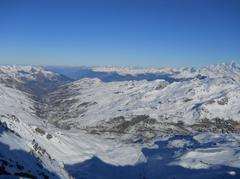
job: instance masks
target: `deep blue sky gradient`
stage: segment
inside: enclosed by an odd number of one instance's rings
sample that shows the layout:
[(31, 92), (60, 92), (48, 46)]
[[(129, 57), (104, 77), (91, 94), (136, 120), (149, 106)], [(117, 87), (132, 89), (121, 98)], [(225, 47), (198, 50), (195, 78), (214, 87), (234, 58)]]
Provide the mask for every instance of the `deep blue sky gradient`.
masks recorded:
[(225, 62), (234, 60), (240, 62), (240, 0), (77, 0), (0, 0), (0, 63), (5, 64), (62, 65), (100, 65), (143, 66), (200, 66), (215, 63)]

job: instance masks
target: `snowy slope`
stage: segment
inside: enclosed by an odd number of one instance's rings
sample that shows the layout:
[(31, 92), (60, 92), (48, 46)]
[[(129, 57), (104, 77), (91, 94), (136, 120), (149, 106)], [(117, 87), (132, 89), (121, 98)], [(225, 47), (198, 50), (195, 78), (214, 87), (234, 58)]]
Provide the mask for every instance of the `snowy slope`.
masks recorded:
[[(0, 115), (1, 125), (0, 142), (2, 146), (0, 153), (1, 160), (6, 160), (15, 166), (17, 162), (24, 167), (24, 172), (41, 178), (46, 175), (58, 178), (69, 178), (73, 175), (78, 178), (82, 174), (73, 172), (73, 166), (83, 163), (78, 169), (85, 168), (87, 172), (93, 166), (83, 162), (90, 161), (96, 157), (107, 166), (115, 167), (147, 165), (152, 156), (156, 160), (164, 159), (164, 165), (179, 166), (184, 168), (205, 169), (223, 165), (234, 168), (240, 168), (239, 164), (240, 160), (239, 156), (240, 106), (240, 68), (237, 63), (213, 65), (197, 69), (191, 68), (184, 68), (174, 69), (170, 68), (150, 69), (95, 67), (92, 71), (105, 72), (115, 72), (121, 75), (160, 74), (159, 77), (166, 73), (168, 77), (154, 80), (144, 80), (145, 75), (140, 76), (135, 80), (120, 80), (103, 81), (97, 78), (85, 78), (71, 82), (68, 78), (40, 67), (22, 66), (0, 66)], [(147, 156), (143, 149), (147, 147), (150, 151), (158, 146), (153, 143), (164, 139), (167, 143), (165, 152), (175, 152), (174, 158), (169, 155)], [(11, 174), (23, 172), (16, 168), (12, 169), (4, 167)], [(173, 141), (170, 137), (176, 135), (184, 135), (184, 137)], [(28, 156), (27, 160), (19, 156), (22, 152)], [(229, 176), (238, 176), (235, 171), (231, 170)], [(34, 165), (28, 165), (27, 161), (31, 160)], [(195, 136), (190, 141), (187, 136)], [(43, 168), (38, 168), (39, 160)], [(148, 176), (157, 176), (156, 172)]]
[[(21, 91), (15, 88), (7, 87), (4, 83), (0, 85), (0, 97), (1, 101), (0, 106), (0, 119), (6, 128), (3, 129), (0, 138), (0, 142), (10, 148), (7, 152), (1, 151), (1, 154), (5, 160), (9, 153), (17, 153), (12, 150), (18, 150), (26, 152), (27, 154), (31, 156), (31, 152), (34, 152), (34, 156), (40, 159), (43, 166), (46, 169), (51, 173), (56, 173), (57, 177), (66, 178), (70, 177), (63, 167), (68, 164), (69, 165), (77, 162), (81, 162), (94, 156), (98, 156), (102, 160), (115, 165), (120, 165), (133, 164), (144, 161), (145, 159), (141, 152), (141, 146), (133, 144), (129, 145), (124, 144), (120, 144), (116, 141), (104, 141), (105, 145), (102, 145), (103, 139), (92, 136), (79, 131), (78, 133), (67, 131), (63, 131), (50, 124), (48, 124), (46, 119), (39, 118), (36, 114), (35, 105), (36, 101), (32, 99), (30, 94)], [(29, 171), (31, 175), (40, 177), (37, 166), (27, 164), (25, 160), (22, 161), (18, 158), (14, 158)], [(126, 158), (122, 156), (130, 156)], [(7, 171), (11, 173), (10, 170)]]
[(219, 77), (227, 76), (230, 77), (237, 76), (239, 77), (240, 66), (239, 64), (235, 62), (230, 62), (232, 63), (226, 63), (216, 64), (210, 65), (206, 67), (193, 68), (193, 67), (172, 68), (171, 67), (165, 68), (149, 68), (119, 67), (93, 67), (92, 69), (93, 71), (102, 72), (116, 72), (123, 75), (132, 74), (130, 75), (149, 74), (167, 74), (171, 75), (176, 78), (181, 77), (187, 78), (188, 77), (193, 77), (199, 74), (204, 75), (205, 75), (212, 78)]
[[(46, 114), (49, 121), (63, 128), (83, 128), (86, 126), (94, 126), (99, 125), (100, 121), (110, 121), (114, 118), (122, 116), (127, 120), (131, 120), (132, 117), (138, 115), (147, 115), (159, 122), (172, 123), (176, 123), (180, 121), (188, 125), (192, 125), (200, 123), (204, 120), (215, 121), (215, 119), (232, 121), (238, 125), (240, 117), (239, 104), (240, 93), (239, 82), (240, 68), (231, 65), (218, 65), (193, 71), (190, 78), (188, 74), (187, 80), (171, 82), (161, 79), (150, 81), (143, 80), (139, 81), (129, 81), (103, 82), (96, 78), (92, 79), (86, 78), (61, 86), (53, 92), (47, 95), (46, 101), (49, 105)], [(177, 75), (183, 77), (184, 70)]]

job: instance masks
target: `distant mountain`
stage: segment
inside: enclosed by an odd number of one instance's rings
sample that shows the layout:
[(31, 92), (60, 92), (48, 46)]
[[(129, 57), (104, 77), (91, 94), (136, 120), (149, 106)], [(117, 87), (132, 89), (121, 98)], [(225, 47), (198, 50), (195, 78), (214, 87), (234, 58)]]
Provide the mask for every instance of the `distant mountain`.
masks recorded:
[[(142, 80), (153, 81), (157, 79), (163, 79), (170, 82), (177, 81), (182, 81), (186, 79), (176, 78), (173, 77), (179, 72), (167, 71), (161, 70), (157, 71), (153, 69), (153, 71), (145, 69), (148, 71), (144, 71), (144, 69), (138, 69), (139, 71), (137, 71), (137, 69), (121, 68), (120, 69), (116, 68), (104, 67), (106, 68), (100, 68), (80, 67), (46, 67), (46, 69), (50, 70), (63, 75), (69, 77), (70, 79), (77, 80), (85, 78), (97, 78), (104, 82), (123, 81), (140, 81)], [(136, 72), (138, 73), (126, 73), (132, 70), (132, 72)], [(123, 70), (123, 73), (120, 71)]]
[(15, 88), (20, 90), (37, 96), (41, 96), (42, 95), (48, 91), (53, 89), (58, 86), (71, 81), (71, 79), (65, 76), (49, 71), (48, 71), (41, 67), (23, 66), (1, 66), (0, 69), (0, 82), (4, 84), (9, 87)]

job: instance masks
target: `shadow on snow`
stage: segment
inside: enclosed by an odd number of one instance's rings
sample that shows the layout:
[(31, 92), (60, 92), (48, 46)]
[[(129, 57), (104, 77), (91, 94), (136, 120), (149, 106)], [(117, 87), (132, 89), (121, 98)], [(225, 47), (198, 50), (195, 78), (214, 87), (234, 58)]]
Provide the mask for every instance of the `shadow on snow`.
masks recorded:
[[(166, 147), (169, 140), (179, 139), (183, 139), (183, 136), (176, 136), (166, 141), (162, 141), (155, 143), (160, 147), (156, 149), (146, 149), (146, 148), (142, 150), (147, 159), (147, 163), (141, 163), (134, 166), (115, 166), (106, 163), (95, 157), (82, 163), (77, 164), (73, 165), (66, 165), (65, 167), (69, 172), (73, 176), (80, 179), (187, 179), (191, 178), (196, 179), (235, 179), (240, 178), (240, 169), (236, 168), (229, 167), (223, 166), (219, 166), (214, 168), (204, 169), (189, 169), (179, 166), (167, 165), (174, 160), (174, 153), (177, 149), (171, 149)], [(184, 139), (190, 140), (193, 144), (193, 148), (201, 148), (214, 146), (216, 144), (212, 143), (200, 144), (191, 137), (189, 136), (184, 136)], [(236, 175), (231, 175), (227, 172), (232, 171), (236, 172)], [(183, 148), (178, 150), (181, 150), (184, 154), (184, 150), (189, 150), (189, 148)], [(222, 140), (218, 142), (223, 142)]]
[[(61, 178), (58, 175), (50, 171), (43, 167), (40, 160), (32, 154), (28, 152), (22, 150), (16, 149), (12, 149), (7, 145), (0, 142), (0, 178), (21, 178), (19, 177), (28, 178), (54, 178), (56, 179)], [(6, 132), (12, 132), (7, 129), (8, 128), (0, 127), (0, 138), (2, 134)]]

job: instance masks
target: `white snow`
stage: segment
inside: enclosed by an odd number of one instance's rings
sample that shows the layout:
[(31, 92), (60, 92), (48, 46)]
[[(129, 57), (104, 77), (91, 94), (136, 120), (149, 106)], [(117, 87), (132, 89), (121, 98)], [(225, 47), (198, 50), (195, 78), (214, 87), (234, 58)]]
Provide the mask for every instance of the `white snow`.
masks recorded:
[[(93, 126), (102, 121), (107, 121), (115, 117), (124, 115), (128, 121), (132, 116), (141, 114), (148, 115), (162, 122), (164, 116), (168, 122), (173, 122), (182, 121), (187, 124), (194, 124), (200, 119), (217, 117), (225, 119), (232, 119), (236, 121), (240, 121), (240, 114), (239, 110), (240, 102), (240, 67), (233, 63), (228, 65), (224, 64), (216, 65), (198, 69), (184, 68), (174, 69), (170, 68), (154, 69), (112, 68), (103, 68), (97, 67), (93, 70), (100, 71), (116, 71), (122, 74), (131, 74), (135, 75), (148, 72), (155, 73), (170, 73), (174, 77), (179, 78), (193, 78), (185, 81), (169, 83), (164, 80), (147, 81), (145, 80), (137, 81), (103, 82), (98, 79), (82, 79), (67, 85), (75, 92), (76, 96), (72, 96), (68, 99), (78, 99), (79, 101), (72, 107), (70, 111), (74, 112), (82, 102), (96, 102), (96, 104), (88, 107), (84, 115), (69, 119), (67, 121), (73, 123), (81, 129), (61, 130), (50, 124), (48, 124), (46, 119), (41, 119), (35, 115), (34, 106), (34, 102), (27, 94), (16, 89), (7, 87), (3, 84), (0, 84), (0, 118), (2, 122), (6, 122), (9, 128), (19, 134), (23, 138), (19, 138), (10, 133), (3, 133), (0, 137), (0, 142), (9, 145), (11, 149), (20, 149), (25, 151), (29, 151), (33, 148), (32, 141), (34, 140), (44, 149), (48, 152), (51, 157), (57, 161), (58, 166), (50, 164), (48, 160), (44, 158), (45, 163), (45, 167), (49, 167), (52, 171), (57, 170), (64, 164), (74, 164), (82, 162), (96, 156), (105, 162), (116, 166), (133, 165), (147, 160), (141, 151), (144, 145), (140, 144), (126, 143), (116, 139), (115, 140), (107, 139), (101, 136), (86, 134), (81, 128), (85, 126)], [(171, 163), (193, 169), (206, 168), (217, 165), (223, 165), (240, 168), (239, 135), (225, 135), (204, 133), (193, 137), (200, 143), (204, 143), (216, 141), (217, 144), (215, 148), (198, 148), (188, 151)], [(0, 79), (11, 78), (20, 80), (22, 76), (35, 79), (33, 74), (40, 72), (50, 77), (52, 76), (52, 72), (48, 72), (41, 68), (26, 66), (0, 66)], [(190, 141), (184, 140), (174, 140), (168, 143), (168, 148), (181, 148), (192, 145)], [(221, 106), (217, 101), (225, 97), (228, 97), (228, 102)], [(43, 135), (36, 132), (35, 128), (41, 128), (47, 133)], [(208, 77), (205, 79), (194, 78), (198, 74)], [(46, 134), (52, 134), (53, 138), (47, 139)], [(217, 143), (221, 139), (225, 139), (226, 143)], [(163, 89), (156, 89), (160, 85), (164, 85)], [(13, 119), (11, 115), (15, 115), (19, 121)], [(234, 176), (234, 171), (230, 171), (229, 174)], [(215, 101), (211, 104), (207, 103), (211, 100)], [(66, 177), (63, 171), (62, 178)], [(27, 74), (20, 72), (22, 71), (27, 72)]]
[(191, 146), (192, 145), (191, 142), (185, 139), (178, 139), (170, 141), (169, 140), (167, 147), (170, 148), (182, 148), (187, 146)]
[(201, 143), (207, 143), (211, 142), (216, 144), (215, 147), (195, 148), (193, 148), (193, 150), (188, 151), (181, 156), (176, 161), (171, 163), (172, 164), (179, 165), (185, 168), (198, 169), (205, 168), (209, 168), (213, 166), (220, 166), (222, 165), (231, 167), (240, 168), (240, 156), (239, 152), (240, 148), (240, 136), (236, 134), (218, 134), (204, 133), (193, 137), (195, 138), (194, 139)]

